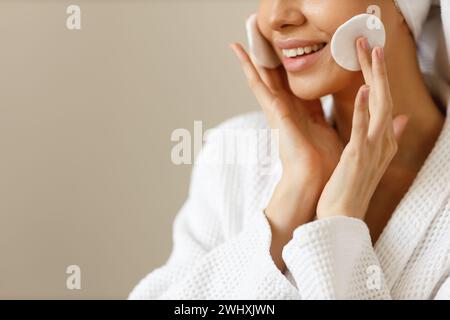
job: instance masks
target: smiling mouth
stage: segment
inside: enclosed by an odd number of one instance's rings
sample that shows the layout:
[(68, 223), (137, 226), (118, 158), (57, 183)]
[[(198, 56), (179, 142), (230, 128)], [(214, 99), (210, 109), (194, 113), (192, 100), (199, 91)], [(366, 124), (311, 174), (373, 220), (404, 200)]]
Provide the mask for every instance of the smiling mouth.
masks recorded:
[(319, 44), (315, 44), (311, 46), (300, 47), (296, 48), (288, 49), (282, 49), (282, 55), (286, 58), (296, 58), (305, 56), (313, 54), (322, 50), (327, 44), (328, 43), (321, 43)]

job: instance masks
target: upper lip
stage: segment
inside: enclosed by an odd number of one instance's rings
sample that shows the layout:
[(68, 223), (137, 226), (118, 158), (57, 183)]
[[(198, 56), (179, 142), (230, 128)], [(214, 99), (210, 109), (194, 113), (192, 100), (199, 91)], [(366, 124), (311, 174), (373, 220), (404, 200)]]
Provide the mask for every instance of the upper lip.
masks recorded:
[(322, 41), (312, 40), (304, 40), (294, 39), (290, 38), (292, 39), (278, 39), (274, 41), (275, 46), (280, 49), (292, 49), (305, 47), (312, 46), (316, 44), (326, 43)]

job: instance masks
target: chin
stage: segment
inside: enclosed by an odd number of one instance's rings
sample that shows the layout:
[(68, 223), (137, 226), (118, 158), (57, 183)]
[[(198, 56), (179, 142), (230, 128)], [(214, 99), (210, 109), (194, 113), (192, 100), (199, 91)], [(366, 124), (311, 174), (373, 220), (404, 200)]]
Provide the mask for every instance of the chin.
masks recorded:
[(298, 74), (288, 73), (288, 79), (290, 88), (294, 95), (303, 100), (316, 100), (331, 94), (335, 94), (352, 86), (358, 78), (358, 74), (353, 72), (346, 71), (342, 69), (338, 69), (330, 72), (320, 72), (320, 71), (308, 74)]
[(306, 100), (316, 100), (322, 97), (336, 92), (337, 89), (333, 82), (333, 81), (322, 79), (311, 79), (300, 76), (289, 76), (289, 85), (294, 95), (301, 99)]

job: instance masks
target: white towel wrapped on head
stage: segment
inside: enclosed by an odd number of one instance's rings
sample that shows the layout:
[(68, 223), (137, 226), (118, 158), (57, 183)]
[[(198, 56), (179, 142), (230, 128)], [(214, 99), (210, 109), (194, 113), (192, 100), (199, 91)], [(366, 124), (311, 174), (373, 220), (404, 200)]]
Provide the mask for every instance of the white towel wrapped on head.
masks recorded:
[[(434, 97), (436, 97), (440, 103), (440, 106), (444, 112), (447, 110), (446, 106), (450, 105), (450, 0), (435, 0), (431, 2), (431, 7), (427, 15), (427, 19), (420, 28), (420, 36), (416, 36), (417, 49), (421, 70), (425, 77), (427, 85)], [(402, 0), (402, 1), (418, 3), (423, 0)]]
[(431, 5), (433, 1), (431, 0), (394, 0), (401, 11), (411, 31), (416, 39), (418, 38), (421, 33), (423, 25), (427, 18)]

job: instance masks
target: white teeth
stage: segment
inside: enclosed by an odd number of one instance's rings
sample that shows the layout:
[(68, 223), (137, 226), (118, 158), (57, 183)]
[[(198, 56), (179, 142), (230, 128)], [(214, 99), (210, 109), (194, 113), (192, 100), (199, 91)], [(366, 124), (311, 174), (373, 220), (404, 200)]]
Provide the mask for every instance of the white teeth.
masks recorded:
[(282, 52), (285, 57), (292, 58), (306, 54), (311, 54), (309, 53), (318, 51), (324, 47), (326, 45), (323, 43), (321, 44), (316, 44), (312, 46), (301, 47), (296, 49), (283, 49)]
[(295, 49), (289, 49), (291, 50), (286, 50), (288, 51), (288, 55), (289, 57), (293, 57), (297, 56), (297, 50)]

